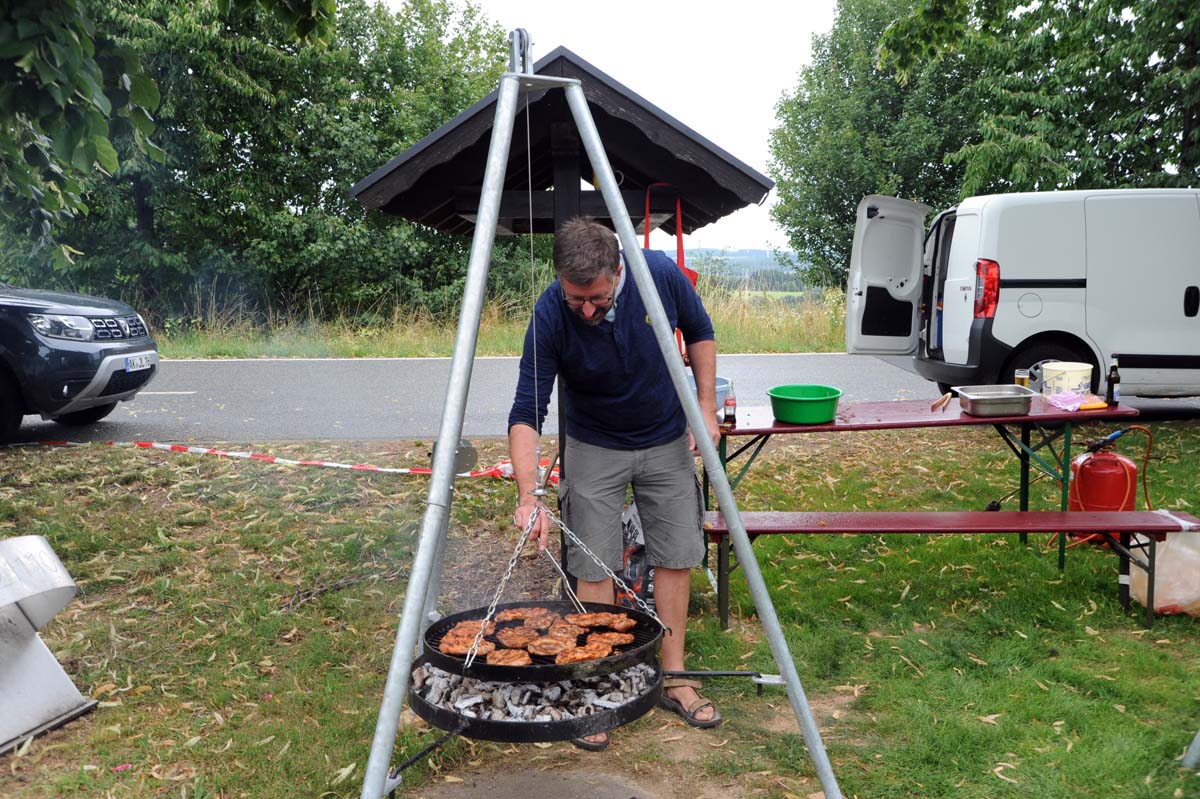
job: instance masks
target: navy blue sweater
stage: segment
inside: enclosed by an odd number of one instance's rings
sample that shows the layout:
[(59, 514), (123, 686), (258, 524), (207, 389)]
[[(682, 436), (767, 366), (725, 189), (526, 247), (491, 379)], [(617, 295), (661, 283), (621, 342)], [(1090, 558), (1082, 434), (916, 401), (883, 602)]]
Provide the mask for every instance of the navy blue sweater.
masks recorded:
[[(559, 402), (565, 404), (568, 435), (586, 443), (613, 449), (629, 450), (658, 445), (678, 438), (686, 429), (686, 420), (632, 273), (626, 266), (626, 280), (618, 296), (614, 320), (588, 326), (564, 305), (559, 281), (554, 281), (535, 303), (537, 384), (535, 392), (534, 327), (532, 320), (526, 334), (515, 398), (509, 416), (509, 425), (525, 424), (541, 431), (556, 376), (562, 375), (565, 391)], [(711, 321), (697, 293), (678, 267), (662, 252), (645, 250), (644, 255), (671, 326), (680, 329), (687, 343), (714, 339)]]

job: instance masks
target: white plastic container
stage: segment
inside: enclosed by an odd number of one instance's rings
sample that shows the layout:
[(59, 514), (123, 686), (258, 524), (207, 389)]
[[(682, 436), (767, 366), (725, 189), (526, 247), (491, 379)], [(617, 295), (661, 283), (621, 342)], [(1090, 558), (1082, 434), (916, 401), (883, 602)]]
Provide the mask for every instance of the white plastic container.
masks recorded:
[[(730, 387), (730, 380), (716, 375), (715, 380), (716, 406), (719, 412), (723, 408), (725, 399)], [(688, 377), (689, 383), (694, 391), (695, 388), (695, 377), (689, 372)]]
[(1091, 390), (1092, 365), (1085, 363), (1060, 361), (1044, 363), (1042, 367), (1042, 394), (1047, 395), (1069, 392), (1088, 394)]

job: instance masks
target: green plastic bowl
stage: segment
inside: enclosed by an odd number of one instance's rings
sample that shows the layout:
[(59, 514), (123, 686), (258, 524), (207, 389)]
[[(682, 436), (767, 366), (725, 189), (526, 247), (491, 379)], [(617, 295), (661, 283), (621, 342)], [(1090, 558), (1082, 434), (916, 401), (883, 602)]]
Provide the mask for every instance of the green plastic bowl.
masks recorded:
[(767, 392), (771, 400), (774, 417), (779, 421), (792, 424), (823, 424), (831, 422), (835, 417), (838, 401), (843, 392), (836, 387), (807, 384), (775, 386)]

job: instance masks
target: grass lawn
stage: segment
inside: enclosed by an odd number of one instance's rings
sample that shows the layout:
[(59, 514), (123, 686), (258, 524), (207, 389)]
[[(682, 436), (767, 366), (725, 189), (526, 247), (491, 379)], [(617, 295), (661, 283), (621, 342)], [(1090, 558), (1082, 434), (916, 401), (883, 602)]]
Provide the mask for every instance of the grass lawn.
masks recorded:
[[(0, 796), (207, 797), (358, 796), (427, 487), (426, 478), (284, 466), (96, 445), (72, 449), (26, 448), (0, 450), (0, 536), (46, 535), (79, 585), (81, 594), (41, 635), (83, 692), (102, 700), (101, 708), (0, 761)], [(1043, 536), (1022, 548), (1014, 536), (777, 536), (757, 542), (756, 550), (844, 794), (862, 797), (1200, 797), (1200, 776), (1178, 769), (1178, 759), (1200, 726), (1200, 619), (1164, 616), (1147, 632), (1138, 608), (1126, 615), (1116, 601), (1116, 557), (1094, 546), (1073, 547), (1061, 574)], [(1016, 488), (1015, 462), (989, 430), (929, 430), (804, 437), (803, 444), (770, 444), (737, 493), (743, 509), (978, 509)], [(705, 732), (683, 776), (736, 786), (727, 795), (805, 797), (819, 789), (799, 735), (761, 720), (768, 708), (790, 715), (780, 688), (760, 699), (738, 681), (710, 680), (705, 686), (728, 720), (716, 736)], [(450, 547), (450, 580), (481, 597), (494, 585), (510, 548), (511, 483), (461, 479), (456, 485)], [(740, 574), (734, 574), (734, 629), (719, 630), (712, 593), (699, 574), (694, 581), (689, 667), (776, 671)], [(1157, 424), (1149, 474), (1154, 506), (1192, 511), (1200, 504), (1200, 423)], [(576, 758), (567, 748), (511, 747), (458, 739), (405, 772), (404, 795), (416, 797), (470, 768), (506, 769), (547, 757)], [(322, 444), (270, 446), (273, 455), (393, 466), (427, 465), (428, 442)], [(616, 736), (646, 743), (593, 757), (634, 773), (672, 768), (659, 711)], [(396, 763), (435, 737), (431, 730), (407, 725), (399, 734)], [(484, 465), (504, 457), (501, 441), (478, 442)], [(1056, 486), (1043, 479), (1034, 502), (1052, 508)], [(1128, 435), (1119, 449), (1141, 461), (1141, 445)]]

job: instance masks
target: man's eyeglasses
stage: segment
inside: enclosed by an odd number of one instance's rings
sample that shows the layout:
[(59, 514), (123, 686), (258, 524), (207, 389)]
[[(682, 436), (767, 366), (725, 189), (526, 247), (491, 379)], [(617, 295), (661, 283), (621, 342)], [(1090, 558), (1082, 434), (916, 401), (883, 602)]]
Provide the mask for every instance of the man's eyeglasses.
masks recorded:
[(615, 293), (607, 296), (598, 296), (582, 298), (569, 296), (563, 291), (562, 296), (563, 301), (571, 310), (577, 310), (582, 308), (584, 304), (589, 304), (598, 309), (606, 308), (612, 304), (614, 299)]

